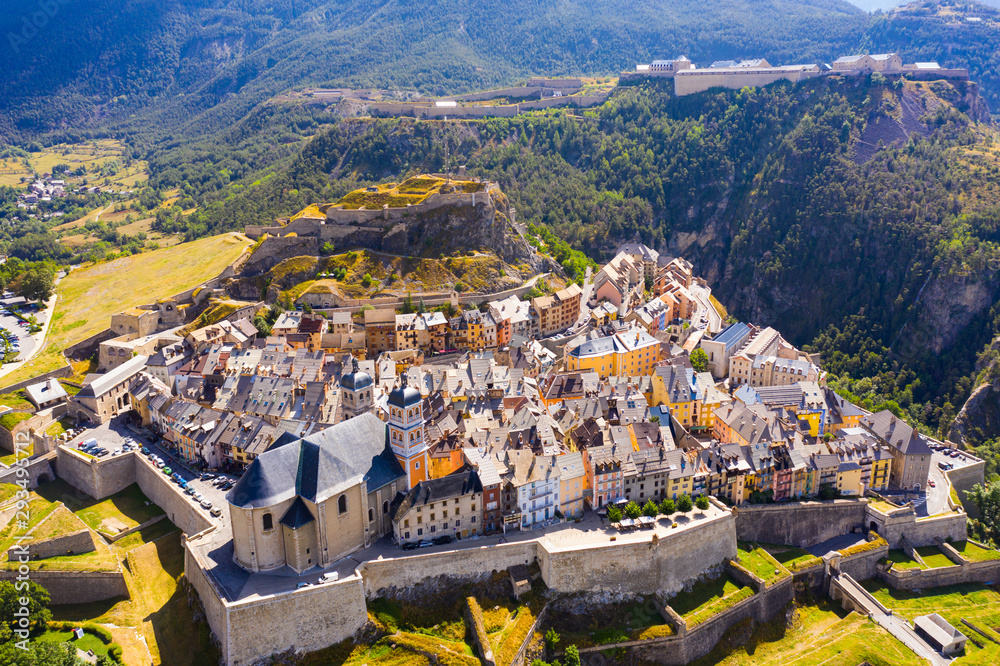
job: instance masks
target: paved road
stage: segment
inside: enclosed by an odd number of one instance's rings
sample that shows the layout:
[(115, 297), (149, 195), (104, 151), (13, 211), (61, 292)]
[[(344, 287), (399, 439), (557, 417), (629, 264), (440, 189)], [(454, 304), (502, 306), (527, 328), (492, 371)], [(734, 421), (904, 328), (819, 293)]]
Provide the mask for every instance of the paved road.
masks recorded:
[(944, 657), (926, 642), (911, 626), (908, 620), (893, 613), (885, 613), (850, 576), (841, 575), (838, 579), (845, 591), (853, 600), (861, 605), (873, 620), (888, 631), (920, 657), (929, 661), (935, 666), (947, 666), (952, 660)]
[(692, 283), (690, 290), (693, 295), (701, 306), (701, 310), (700, 314), (707, 316), (708, 333), (713, 335), (722, 330), (722, 319), (718, 312), (712, 304), (710, 299), (711, 289)]

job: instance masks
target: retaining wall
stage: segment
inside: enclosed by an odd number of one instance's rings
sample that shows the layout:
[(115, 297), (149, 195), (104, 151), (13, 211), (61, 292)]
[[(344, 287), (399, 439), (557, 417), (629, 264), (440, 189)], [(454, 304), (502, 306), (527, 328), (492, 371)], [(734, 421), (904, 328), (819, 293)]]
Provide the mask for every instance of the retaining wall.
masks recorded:
[(165, 511), (168, 518), (183, 532), (190, 535), (197, 534), (213, 526), (213, 523), (207, 514), (200, 506), (196, 508), (193, 501), (184, 494), (180, 487), (170, 481), (168, 477), (158, 470), (143, 456), (131, 451), (134, 462), (134, 475), (135, 481), (146, 496)]
[(964, 467), (945, 471), (945, 475), (956, 491), (964, 509), (971, 518), (979, 519), (979, 509), (974, 502), (965, 503), (965, 493), (969, 491), (977, 484), (984, 484), (985, 461), (979, 461)]
[(56, 472), (58, 476), (79, 490), (96, 499), (103, 499), (126, 488), (136, 482), (134, 459), (135, 451), (114, 456), (110, 456), (100, 459), (88, 456), (63, 444), (56, 449)]
[(51, 463), (56, 457), (55, 452), (50, 452), (38, 457), (31, 458), (24, 466), (18, 465), (12, 466), (8, 468), (0, 468), (0, 483), (15, 483), (20, 478), (24, 478), (18, 476), (18, 469), (22, 467), (27, 470), (29, 484), (29, 488), (34, 488), (38, 486), (39, 481), (45, 481), (54, 480), (56, 475), (52, 468)]
[(919, 519), (910, 507), (891, 511), (888, 515), (869, 506), (867, 524), (875, 523), (877, 533), (889, 543), (890, 548), (901, 548), (904, 538), (912, 546), (917, 547), (933, 545), (939, 540), (950, 540), (958, 541), (966, 538), (967, 515), (963, 512), (956, 513), (952, 512)]
[(72, 376), (75, 373), (70, 365), (66, 364), (60, 368), (40, 375), (34, 376), (33, 378), (5, 386), (0, 391), (3, 393), (10, 393), (25, 388), (30, 385), (46, 381), (51, 378), (63, 378)]
[(973, 562), (966, 560), (948, 543), (943, 543), (939, 547), (942, 551), (956, 566), (928, 569), (898, 569), (891, 567), (887, 569), (879, 568), (877, 575), (891, 587), (905, 590), (922, 589), (974, 582), (979, 583), (991, 583), (1000, 581), (1000, 560)]
[[(45, 587), (51, 597), (51, 603), (55, 605), (87, 603), (120, 597), (129, 598), (129, 592), (121, 571), (107, 572), (65, 571), (32, 570), (30, 574), (31, 580)], [(17, 571), (7, 570), (0, 570), (0, 580), (12, 582), (16, 579)]]
[[(95, 545), (89, 529), (82, 529), (75, 532), (30, 542), (26, 544), (30, 560), (42, 559), (71, 554), (80, 554), (95, 551)], [(18, 548), (11, 548), (8, 552), (8, 562), (16, 562), (21, 554)]]
[(877, 564), (881, 559), (885, 558), (889, 549), (887, 545), (880, 545), (880, 546), (857, 554), (841, 557), (839, 565), (839, 570), (844, 573), (859, 581), (875, 577), (878, 571)]
[(395, 587), (402, 588), (414, 585), (425, 579), (440, 576), (473, 577), (496, 571), (501, 571), (518, 564), (527, 565), (537, 559), (537, 541), (523, 542), (488, 546), (406, 557), (365, 561), (358, 568), (364, 580), (364, 593), (370, 597), (377, 596), (380, 591)]
[(742, 505), (735, 510), (736, 532), (740, 540), (806, 547), (864, 528), (867, 499), (838, 501), (785, 503), (770, 505)]
[(726, 513), (704, 519), (702, 524), (690, 525), (657, 541), (613, 542), (566, 548), (555, 546), (545, 539), (539, 540), (538, 557), (543, 579), (550, 588), (562, 592), (601, 592), (646, 594), (657, 590), (668, 596), (680, 591), (687, 582), (699, 576), (707, 569), (737, 556), (735, 526), (731, 513)]

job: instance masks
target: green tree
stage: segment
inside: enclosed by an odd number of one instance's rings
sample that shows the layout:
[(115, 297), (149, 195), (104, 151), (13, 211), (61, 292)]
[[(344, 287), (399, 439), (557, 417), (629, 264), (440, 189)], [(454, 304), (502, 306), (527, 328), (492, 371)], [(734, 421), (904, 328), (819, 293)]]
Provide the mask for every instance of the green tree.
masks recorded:
[(669, 515), (673, 514), (676, 510), (674, 499), (666, 498), (660, 503), (660, 513), (664, 515)]
[(694, 504), (696, 508), (702, 511), (709, 509), (710, 505), (710, 501), (706, 495), (700, 495), (694, 500)]
[(580, 666), (581, 662), (578, 648), (574, 645), (570, 645), (565, 651), (565, 662), (566, 666)]
[(545, 641), (546, 647), (550, 652), (555, 650), (557, 645), (560, 640), (560, 636), (554, 628), (550, 628), (545, 634)]
[(607, 515), (609, 522), (614, 523), (620, 522), (622, 518), (622, 511), (615, 504), (611, 504), (607, 506)]
[(650, 499), (643, 505), (642, 510), (642, 514), (648, 517), (656, 518), (659, 513), (659, 506)]
[(20, 295), (29, 300), (47, 301), (52, 295), (54, 287), (54, 273), (49, 268), (42, 266), (35, 266), (27, 271), (21, 280)]
[(690, 355), (691, 365), (696, 372), (704, 372), (708, 371), (708, 357), (706, 352), (701, 348), (696, 348)]
[(683, 494), (677, 499), (676, 504), (677, 510), (683, 513), (687, 513), (691, 511), (693, 505), (691, 497), (687, 494)]
[(34, 581), (29, 581), (26, 589), (17, 589), (13, 582), (0, 582), (0, 617), (4, 618), (13, 628), (17, 621), (16, 613), (22, 608), (20, 601), (21, 597), (28, 598), (28, 622), (35, 627), (44, 625), (51, 620), (51, 611), (47, 610), (50, 602), (50, 595), (46, 589)]
[(633, 501), (629, 501), (624, 508), (624, 512), (626, 516), (632, 519), (636, 519), (642, 514), (642, 510), (637, 503)]

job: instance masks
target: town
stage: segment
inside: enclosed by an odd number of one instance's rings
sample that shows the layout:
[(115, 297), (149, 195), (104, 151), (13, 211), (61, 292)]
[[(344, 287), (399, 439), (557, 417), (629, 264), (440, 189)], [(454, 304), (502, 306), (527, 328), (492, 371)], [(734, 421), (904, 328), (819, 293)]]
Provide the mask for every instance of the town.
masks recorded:
[[(57, 476), (91, 497), (105, 498), (136, 482), (185, 533), (185, 569), (228, 664), (248, 664), (284, 649), (315, 650), (349, 638), (367, 622), (364, 599), (438, 575), (469, 576), (508, 570), (515, 590), (531, 585), (531, 566), (550, 589), (560, 593), (661, 593), (670, 630), (666, 663), (685, 663), (705, 654), (725, 629), (742, 617), (768, 618), (790, 599), (794, 577), (873, 617), (885, 613), (854, 581), (879, 575), (893, 584), (934, 587), (935, 569), (904, 571), (878, 563), (897, 550), (917, 559), (929, 547), (952, 558), (948, 581), (994, 580), (998, 560), (970, 563), (948, 544), (965, 540), (966, 514), (956, 497), (983, 478), (983, 461), (919, 432), (890, 411), (871, 413), (827, 388), (821, 359), (793, 347), (776, 329), (731, 319), (688, 262), (635, 242), (622, 245), (612, 260), (575, 282), (553, 271), (533, 280), (534, 289), (474, 303), (453, 294), (430, 310), (420, 295), (402, 303), (332, 307), (306, 292), (285, 312), (254, 302), (218, 301), (192, 322), (184, 312), (216, 291), (213, 284), (113, 315), (108, 331), (94, 341), (99, 368), (71, 392), (55, 375), (24, 383), (23, 390), (36, 408), (9, 427), (10, 442), (30, 442), (35, 481)], [(699, 625), (669, 605), (693, 581), (720, 573), (743, 582), (746, 600), (730, 599), (738, 610)], [(933, 614), (914, 626), (886, 626), (911, 650), (937, 664), (966, 637)], [(760, 548), (753, 551), (777, 578), (748, 573), (736, 540), (805, 549), (805, 572), (785, 568)], [(56, 419), (70, 419), (75, 427), (55, 438), (45, 430)], [(322, 607), (330, 620), (316, 625), (302, 613)], [(258, 326), (261, 312), (275, 316), (266, 334)], [(269, 629), (289, 622), (277, 642)], [(284, 240), (255, 229), (262, 242)], [(488, 645), (480, 657), (494, 664)]]

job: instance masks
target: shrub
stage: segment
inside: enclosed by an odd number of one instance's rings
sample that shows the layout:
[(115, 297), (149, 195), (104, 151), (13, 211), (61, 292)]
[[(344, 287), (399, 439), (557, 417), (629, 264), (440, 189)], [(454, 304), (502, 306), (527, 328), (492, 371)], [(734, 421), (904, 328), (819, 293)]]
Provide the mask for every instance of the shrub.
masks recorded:
[(677, 510), (683, 513), (691, 512), (693, 506), (691, 498), (689, 495), (684, 494), (679, 497), (676, 502)]
[(707, 496), (701, 495), (695, 499), (694, 503), (697, 508), (702, 511), (706, 510), (710, 507), (710, 502)]
[(658, 515), (659, 511), (659, 506), (650, 499), (646, 503), (642, 508), (642, 514), (648, 517), (654, 518)]
[(626, 504), (624, 511), (625, 515), (632, 519), (637, 519), (642, 513), (642, 509), (633, 501), (631, 501)]
[(99, 638), (105, 645), (112, 644), (114, 640), (110, 631), (105, 628), (93, 623), (88, 623), (83, 625), (84, 631), (92, 634)]
[(608, 505), (607, 510), (607, 516), (609, 521), (613, 523), (620, 522), (622, 518), (622, 512), (617, 506), (613, 505)]
[(121, 646), (116, 643), (112, 643), (108, 649), (108, 656), (116, 662), (122, 665), (123, 661), (123, 650)]

